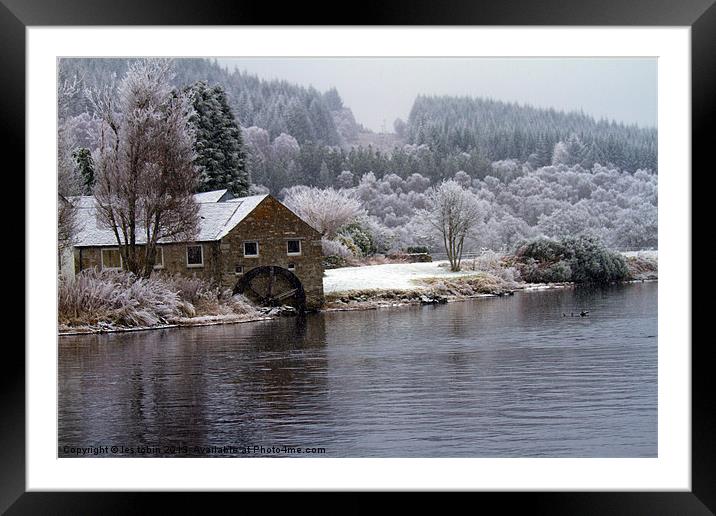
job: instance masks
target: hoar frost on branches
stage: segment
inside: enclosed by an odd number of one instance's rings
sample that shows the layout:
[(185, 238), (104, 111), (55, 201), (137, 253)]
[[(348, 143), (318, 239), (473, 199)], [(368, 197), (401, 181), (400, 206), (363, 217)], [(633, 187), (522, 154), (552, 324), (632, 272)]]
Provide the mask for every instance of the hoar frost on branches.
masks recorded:
[(447, 180), (435, 188), (429, 195), (431, 207), (424, 211), (426, 223), (436, 230), (442, 239), (452, 271), (459, 271), (461, 263), (464, 243), (466, 238), (484, 216), (477, 196), (469, 190), (464, 188), (454, 180)]
[(285, 189), (283, 202), (300, 217), (310, 225), (321, 233), (323, 237), (331, 239), (335, 237), (338, 229), (348, 223), (354, 221), (365, 213), (360, 201), (353, 197), (353, 193), (348, 190), (336, 190), (332, 188), (323, 189), (300, 186)]
[(196, 182), (196, 171), (194, 163), (194, 136), (189, 124), (192, 108), (185, 93), (171, 94), (169, 62), (165, 60), (140, 60), (131, 66), (115, 94), (110, 90), (90, 92), (90, 99), (102, 120), (96, 163), (95, 197), (99, 219), (114, 232), (126, 270), (146, 277), (151, 273), (155, 260), (157, 243), (161, 239), (191, 240), (196, 231), (198, 220), (198, 208), (193, 199)]

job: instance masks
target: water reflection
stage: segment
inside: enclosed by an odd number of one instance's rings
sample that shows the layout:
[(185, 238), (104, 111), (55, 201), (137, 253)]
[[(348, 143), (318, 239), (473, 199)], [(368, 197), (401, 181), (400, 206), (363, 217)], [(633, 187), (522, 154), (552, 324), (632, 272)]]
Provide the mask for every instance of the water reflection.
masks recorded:
[[(327, 456), (367, 457), (452, 456), (600, 456), (656, 456), (656, 346), (657, 284), (649, 283), (602, 289), (519, 293), (513, 297), (484, 299), (442, 306), (336, 313), (258, 323), (61, 338), (59, 362), (59, 435), (60, 457), (64, 446), (108, 445), (186, 447), (180, 455), (162, 451), (155, 456), (217, 456), (192, 447), (323, 446)], [(581, 309), (590, 309), (590, 317), (561, 317)], [(246, 456), (240, 450), (227, 455)]]

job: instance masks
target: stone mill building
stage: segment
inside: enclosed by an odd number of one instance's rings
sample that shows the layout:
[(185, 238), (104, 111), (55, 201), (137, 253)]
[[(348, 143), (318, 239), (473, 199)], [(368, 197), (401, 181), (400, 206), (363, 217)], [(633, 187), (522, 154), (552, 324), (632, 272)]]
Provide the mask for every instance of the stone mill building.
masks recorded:
[[(194, 194), (199, 208), (199, 224), (196, 241), (160, 241), (154, 269), (172, 274), (177, 273), (215, 281), (223, 287), (245, 295), (254, 302), (265, 305), (292, 305), (299, 308), (316, 309), (323, 304), (323, 272), (321, 235), (287, 207), (269, 194), (235, 198), (227, 189)], [(75, 272), (94, 267), (106, 270), (119, 270), (122, 266), (121, 257), (113, 231), (99, 225), (93, 196), (69, 198), (70, 202), (77, 208), (78, 229), (74, 244), (73, 263), (70, 267)]]

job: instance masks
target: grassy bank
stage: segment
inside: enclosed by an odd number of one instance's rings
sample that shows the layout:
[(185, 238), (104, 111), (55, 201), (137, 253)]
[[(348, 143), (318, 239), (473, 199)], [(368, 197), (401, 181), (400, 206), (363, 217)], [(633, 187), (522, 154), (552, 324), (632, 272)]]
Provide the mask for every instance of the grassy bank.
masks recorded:
[(233, 296), (230, 290), (222, 289), (201, 279), (157, 274), (147, 279), (122, 271), (100, 271), (90, 268), (71, 278), (60, 278), (58, 290), (58, 323), (60, 333), (97, 332), (164, 327), (182, 325), (201, 325), (259, 320), (269, 318), (259, 311), (241, 296)]
[(658, 279), (658, 258), (652, 253), (640, 254), (626, 255), (625, 257), (629, 274), (629, 280), (634, 281), (654, 280)]
[[(435, 304), (479, 297), (510, 295), (518, 290), (530, 290), (572, 287), (578, 284), (565, 274), (572, 271), (561, 265), (555, 266), (561, 260), (541, 261), (528, 257), (521, 260), (519, 256), (486, 252), (482, 256), (464, 261), (460, 272), (450, 272), (447, 262), (360, 267), (331, 271), (330, 281), (326, 283), (326, 310), (358, 310), (393, 307), (415, 304)], [(609, 256), (610, 260), (623, 260), (624, 269), (618, 279), (609, 279), (606, 283), (613, 283), (654, 280), (658, 279), (658, 261), (655, 252), (645, 253), (631, 253), (622, 257)], [(361, 288), (361, 285), (383, 285), (373, 288)], [(524, 270), (529, 276), (530, 282), (523, 275)]]
[[(244, 298), (197, 278), (157, 274), (146, 280), (125, 272), (87, 270), (74, 277), (59, 279), (58, 320), (60, 333), (87, 333), (246, 322), (273, 319), (275, 315), (252, 305)], [(324, 279), (325, 310), (359, 310), (419, 304), (437, 304), (478, 297), (510, 295), (518, 290), (561, 288), (575, 285), (574, 281), (562, 281), (567, 268), (559, 264), (564, 260), (539, 261), (533, 258), (487, 252), (480, 257), (464, 261), (460, 272), (450, 272), (447, 262), (413, 263), (393, 263), (328, 270)], [(658, 279), (658, 260), (655, 252), (645, 253), (631, 253), (623, 257), (626, 271), (618, 282), (654, 280)], [(548, 278), (553, 280), (540, 281), (533, 278)]]

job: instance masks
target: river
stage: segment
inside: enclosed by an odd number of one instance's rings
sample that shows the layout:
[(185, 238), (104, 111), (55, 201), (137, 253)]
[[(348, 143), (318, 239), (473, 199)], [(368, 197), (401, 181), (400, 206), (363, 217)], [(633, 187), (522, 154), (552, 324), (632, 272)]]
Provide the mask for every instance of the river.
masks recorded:
[[(509, 297), (478, 299), (444, 305), (329, 313), (254, 323), (63, 337), (59, 339), (58, 456), (185, 456), (459, 457), (657, 457), (657, 282), (604, 287), (521, 292)], [(586, 318), (576, 315), (581, 308), (591, 311)]]

